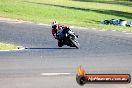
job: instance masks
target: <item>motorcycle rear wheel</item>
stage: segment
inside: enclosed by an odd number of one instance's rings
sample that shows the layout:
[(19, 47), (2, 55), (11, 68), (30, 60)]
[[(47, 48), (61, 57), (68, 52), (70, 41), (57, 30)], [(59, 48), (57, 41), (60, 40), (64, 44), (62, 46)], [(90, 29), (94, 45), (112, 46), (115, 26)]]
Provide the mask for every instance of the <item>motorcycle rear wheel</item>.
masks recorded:
[(58, 41), (58, 47), (62, 47), (63, 46), (63, 42), (62, 41)]

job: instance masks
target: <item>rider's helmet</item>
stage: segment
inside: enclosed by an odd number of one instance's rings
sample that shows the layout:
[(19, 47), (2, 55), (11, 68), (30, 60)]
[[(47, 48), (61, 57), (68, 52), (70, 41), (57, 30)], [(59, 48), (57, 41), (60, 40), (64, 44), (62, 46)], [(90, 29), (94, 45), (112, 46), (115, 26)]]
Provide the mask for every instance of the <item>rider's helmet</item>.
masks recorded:
[(52, 27), (53, 29), (57, 29), (58, 27), (58, 23), (55, 21), (52, 22)]

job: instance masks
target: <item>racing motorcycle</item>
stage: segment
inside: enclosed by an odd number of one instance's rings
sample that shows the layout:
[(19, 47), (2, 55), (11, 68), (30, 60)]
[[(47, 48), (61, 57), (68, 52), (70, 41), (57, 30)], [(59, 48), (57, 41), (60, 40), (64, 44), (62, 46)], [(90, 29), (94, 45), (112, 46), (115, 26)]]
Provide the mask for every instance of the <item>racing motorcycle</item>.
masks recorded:
[(80, 45), (77, 40), (78, 39), (78, 35), (74, 35), (76, 34), (69, 28), (64, 28), (66, 29), (62, 29), (64, 30), (60, 33), (62, 33), (60, 39), (59, 37), (60, 40), (58, 42), (58, 46), (61, 47), (64, 45), (66, 45), (72, 47), (76, 47), (78, 49)]

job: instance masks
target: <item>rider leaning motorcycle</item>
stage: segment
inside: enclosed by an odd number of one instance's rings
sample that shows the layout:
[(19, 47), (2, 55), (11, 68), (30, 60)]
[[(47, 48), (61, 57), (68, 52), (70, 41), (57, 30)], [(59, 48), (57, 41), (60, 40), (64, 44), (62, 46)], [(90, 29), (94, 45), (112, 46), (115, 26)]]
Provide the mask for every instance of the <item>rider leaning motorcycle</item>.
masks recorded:
[(62, 43), (61, 38), (63, 37), (63, 33), (64, 35), (67, 30), (68, 29), (70, 29), (66, 26), (58, 24), (56, 21), (53, 21), (52, 24), (52, 34), (54, 38), (58, 40), (58, 46), (61, 47), (59, 44), (60, 44), (61, 41)]

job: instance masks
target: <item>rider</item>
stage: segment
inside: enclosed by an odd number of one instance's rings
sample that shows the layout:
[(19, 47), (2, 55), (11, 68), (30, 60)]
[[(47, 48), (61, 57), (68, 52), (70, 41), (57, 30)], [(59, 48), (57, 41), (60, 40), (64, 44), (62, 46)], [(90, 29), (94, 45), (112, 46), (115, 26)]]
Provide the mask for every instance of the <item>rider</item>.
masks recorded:
[(53, 21), (52, 24), (52, 34), (54, 38), (58, 40), (58, 46), (60, 47), (64, 46), (60, 43), (62, 43), (61, 39), (63, 36), (63, 35), (67, 30), (65, 29), (70, 29), (66, 26), (58, 24), (56, 21)]

